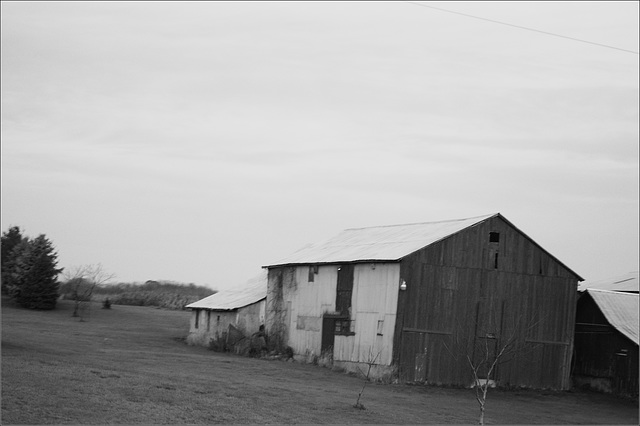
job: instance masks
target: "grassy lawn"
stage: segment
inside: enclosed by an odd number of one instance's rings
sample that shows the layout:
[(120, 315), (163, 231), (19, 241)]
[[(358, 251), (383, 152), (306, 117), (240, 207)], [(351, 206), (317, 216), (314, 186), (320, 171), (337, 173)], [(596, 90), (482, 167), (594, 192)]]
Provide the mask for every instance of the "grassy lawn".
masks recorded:
[[(71, 317), (72, 305), (64, 300), (55, 311), (31, 311), (18, 308), (3, 299), (2, 317), (2, 424), (128, 424), (132, 423), (159, 424), (252, 423), (292, 424), (309, 423), (340, 424), (384, 423), (401, 424), (477, 424), (478, 411), (472, 390), (402, 385), (368, 385), (361, 400), (366, 410), (352, 408), (363, 383), (359, 378), (320, 367), (289, 362), (261, 360), (211, 352), (204, 348), (187, 346), (183, 341), (188, 331), (189, 312), (130, 306), (113, 306), (111, 310), (104, 310), (94, 304), (85, 322)], [(517, 392), (489, 391), (485, 421), (489, 424), (638, 424), (638, 404), (595, 393), (521, 391)]]

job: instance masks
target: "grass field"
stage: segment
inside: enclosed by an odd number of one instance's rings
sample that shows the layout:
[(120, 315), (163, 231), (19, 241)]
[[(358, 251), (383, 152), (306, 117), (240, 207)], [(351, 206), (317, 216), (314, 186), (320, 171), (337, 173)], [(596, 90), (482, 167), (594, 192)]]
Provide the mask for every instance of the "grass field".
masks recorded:
[[(369, 384), (365, 390), (361, 401), (367, 409), (361, 410), (352, 407), (363, 384), (361, 379), (321, 367), (290, 362), (261, 360), (211, 352), (204, 348), (187, 346), (183, 340), (188, 331), (189, 312), (130, 306), (113, 306), (111, 310), (104, 310), (95, 304), (85, 322), (71, 317), (72, 305), (64, 300), (55, 311), (32, 311), (18, 308), (3, 299), (2, 313), (2, 424), (176, 424), (247, 423), (297, 424), (306, 423), (343, 424), (472, 424), (477, 422), (478, 409), (471, 390), (418, 386)], [(522, 391), (518, 392), (492, 391), (488, 397), (486, 419), (487, 424), (638, 424), (638, 404), (595, 393)]]

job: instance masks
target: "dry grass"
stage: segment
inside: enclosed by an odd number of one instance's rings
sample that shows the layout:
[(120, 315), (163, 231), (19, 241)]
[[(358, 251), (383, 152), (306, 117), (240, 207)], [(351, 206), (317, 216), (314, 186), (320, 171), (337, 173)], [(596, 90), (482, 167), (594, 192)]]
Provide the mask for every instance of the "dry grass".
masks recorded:
[[(71, 317), (72, 305), (63, 301), (56, 311), (31, 311), (18, 308), (4, 302), (2, 309), (2, 424), (129, 424), (133, 423), (156, 424), (266, 423), (281, 424), (319, 423), (330, 424), (384, 423), (405, 424), (473, 424), (477, 418), (477, 406), (471, 390), (399, 385), (370, 385), (361, 399), (367, 410), (352, 408), (363, 383), (361, 379), (320, 367), (295, 363), (246, 358), (212, 352), (200, 347), (189, 347), (182, 342), (188, 331), (189, 312), (164, 310), (145, 307), (115, 306), (109, 311), (94, 305), (86, 322)], [(486, 422), (491, 424), (638, 424), (638, 405), (600, 394), (584, 393), (496, 392), (488, 395)]]

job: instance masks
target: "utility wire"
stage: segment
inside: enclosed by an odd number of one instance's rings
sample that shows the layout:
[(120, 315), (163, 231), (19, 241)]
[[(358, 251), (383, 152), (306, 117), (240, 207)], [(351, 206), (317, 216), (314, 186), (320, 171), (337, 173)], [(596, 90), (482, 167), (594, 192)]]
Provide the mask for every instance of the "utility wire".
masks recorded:
[(486, 21), (499, 24), (517, 28), (535, 32), (553, 36), (603, 47), (640, 55), (640, 52), (630, 50), (608, 45), (571, 37), (527, 27), (512, 24), (495, 20), (480, 17), (472, 15), (440, 8), (416, 2), (407, 1), (406, 3), (412, 4), (441, 11), (455, 14)]

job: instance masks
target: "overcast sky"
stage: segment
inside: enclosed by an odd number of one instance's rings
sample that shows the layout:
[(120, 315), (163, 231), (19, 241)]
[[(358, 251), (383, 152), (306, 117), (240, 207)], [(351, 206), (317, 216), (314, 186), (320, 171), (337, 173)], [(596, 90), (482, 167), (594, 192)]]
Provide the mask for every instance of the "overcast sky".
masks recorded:
[[(499, 212), (587, 281), (638, 270), (638, 2), (422, 2), (427, 5), (478, 17), (483, 20), (405, 2), (139, 2), (2, 2), (2, 232), (16, 224), (32, 237), (44, 232), (54, 243), (62, 267), (100, 263), (121, 282), (172, 279), (224, 289), (239, 285), (260, 272), (260, 267), (348, 228), (456, 219)], [(486, 20), (535, 29), (531, 31)]]

